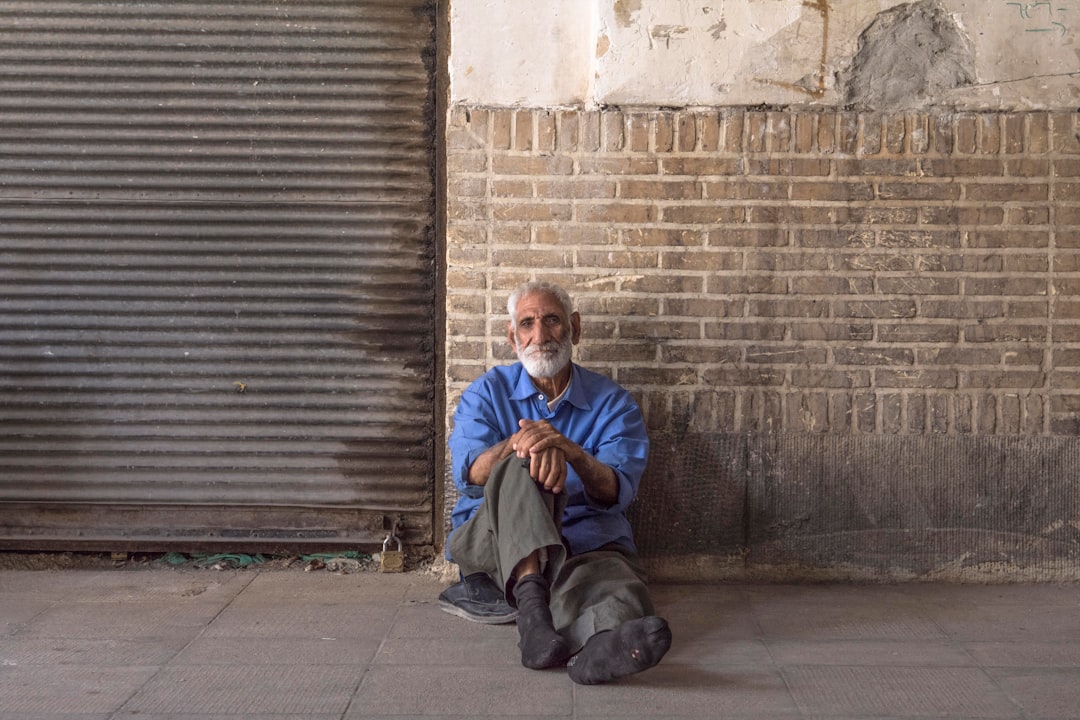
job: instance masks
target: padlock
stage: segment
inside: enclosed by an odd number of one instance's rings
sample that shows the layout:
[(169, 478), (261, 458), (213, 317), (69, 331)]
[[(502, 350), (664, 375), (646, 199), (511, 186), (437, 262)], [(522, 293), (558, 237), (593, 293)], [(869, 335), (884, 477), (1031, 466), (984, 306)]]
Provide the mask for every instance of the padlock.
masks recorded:
[[(404, 571), (404, 562), (405, 558), (401, 540), (392, 533), (384, 539), (383, 548), (380, 557), (380, 571), (386, 573), (398, 573)], [(390, 541), (396, 541), (396, 550), (389, 549)]]

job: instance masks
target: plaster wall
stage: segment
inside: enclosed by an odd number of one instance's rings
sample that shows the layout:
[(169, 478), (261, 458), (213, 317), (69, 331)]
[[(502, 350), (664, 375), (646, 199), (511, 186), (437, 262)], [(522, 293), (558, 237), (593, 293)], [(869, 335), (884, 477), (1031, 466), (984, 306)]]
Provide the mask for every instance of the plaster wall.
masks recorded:
[[(906, 81), (922, 67), (937, 67), (944, 52), (969, 59), (973, 73), (956, 87), (939, 87), (893, 100), (887, 109), (940, 107), (987, 110), (1073, 109), (1080, 103), (1080, 0), (927, 0), (916, 3), (875, 0), (558, 0), (539, 4), (519, 0), (455, 0), (451, 6), (451, 102), (465, 105), (598, 108), (603, 106), (698, 107), (757, 105), (848, 105), (850, 84), (862, 74), (864, 83), (880, 86)], [(893, 52), (886, 63), (859, 57), (860, 42), (880, 18), (904, 5), (932, 10), (947, 20), (904, 27), (885, 44)], [(940, 25), (950, 25), (939, 38)]]

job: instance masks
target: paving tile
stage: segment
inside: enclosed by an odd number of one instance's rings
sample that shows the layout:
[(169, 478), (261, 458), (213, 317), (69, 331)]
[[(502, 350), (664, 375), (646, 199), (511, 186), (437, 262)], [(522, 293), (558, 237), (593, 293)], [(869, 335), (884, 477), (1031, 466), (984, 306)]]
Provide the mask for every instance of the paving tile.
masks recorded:
[(516, 645), (519, 637), (515, 623), (494, 625), (475, 623), (442, 611), (434, 602), (413, 602), (401, 607), (387, 633), (388, 637), (413, 638), (486, 639), (495, 638), (504, 638), (512, 645)]
[(1071, 668), (1067, 669), (1017, 670), (988, 670), (1004, 691), (1031, 717), (1065, 720), (1080, 718), (1080, 669)]
[(238, 571), (181, 570), (168, 568), (125, 570), (99, 572), (88, 576), (80, 585), (77, 593), (73, 593), (64, 600), (79, 602), (129, 601), (136, 599), (143, 601), (178, 598), (190, 601), (227, 602), (254, 579), (254, 574)]
[(40, 637), (125, 639), (194, 637), (218, 612), (218, 608), (210, 604), (183, 603), (161, 601), (157, 602), (63, 603), (52, 606), (34, 618), (19, 634)]
[(360, 679), (361, 670), (353, 667), (331, 666), (260, 665), (226, 666), (172, 666), (164, 668), (140, 689), (122, 708), (126, 713), (139, 713), (140, 718), (151, 714), (183, 713), (187, 714), (276, 715), (330, 715), (343, 713)]
[(26, 597), (22, 596), (17, 593), (3, 592), (0, 596), (0, 638), (17, 633), (36, 617), (55, 604), (55, 600), (32, 596)]
[(1054, 642), (1030, 642), (1022, 641), (1002, 642), (990, 641), (962, 643), (964, 648), (978, 664), (988, 667), (1080, 667), (1080, 644), (1068, 641)]
[(607, 685), (591, 686), (575, 686), (576, 717), (668, 717), (681, 715), (703, 717), (749, 716), (763, 718), (775, 718), (797, 714), (797, 709), (779, 673), (771, 669), (755, 667), (705, 668), (663, 662), (656, 667)]
[(299, 598), (317, 598), (326, 603), (393, 604), (402, 600), (416, 580), (411, 574), (400, 574), (365, 572), (338, 574), (323, 571), (305, 572), (299, 570), (259, 571), (238, 599), (240, 601), (251, 600), (258, 602), (294, 601)]
[(820, 641), (839, 640), (891, 640), (934, 641), (947, 639), (941, 628), (930, 619), (922, 616), (910, 607), (897, 607), (887, 603), (861, 603), (851, 602), (827, 604), (815, 603), (794, 607), (788, 605), (776, 606), (763, 602), (755, 607), (755, 616), (764, 637)]
[[(332, 713), (279, 713), (275, 712), (267, 713), (245, 713), (240, 715), (232, 713), (188, 713), (184, 712), (176, 713), (171, 712), (159, 713), (129, 712), (121, 711), (110, 716), (108, 720), (258, 720), (340, 720), (341, 714), (336, 712)], [(71, 720), (69, 717), (56, 720)]]
[(1080, 606), (1033, 604), (1020, 605), (1004, 604), (993, 604), (981, 605), (973, 603), (927, 610), (928, 615), (952, 638), (963, 641), (1005, 641), (1050, 642), (1066, 640), (1080, 641)]
[(307, 597), (307, 601), (295, 600), (288, 603), (271, 603), (262, 601), (245, 605), (234, 603), (220, 613), (207, 628), (204, 637), (255, 637), (260, 638), (281, 637), (315, 639), (328, 638), (374, 638), (383, 636), (398, 610), (393, 604), (365, 604), (358, 602), (355, 607), (327, 602), (316, 594)]
[(39, 666), (0, 666), (0, 713), (8, 713), (25, 720), (41, 715), (56, 714), (84, 715), (110, 712), (118, 708), (158, 670), (154, 667), (101, 667), (82, 665), (50, 665), (44, 673)]
[(379, 648), (381, 640), (376, 637), (365, 638), (341, 637), (311, 639), (292, 637), (201, 637), (188, 644), (169, 664), (173, 666), (188, 665), (230, 665), (234, 664), (265, 665), (344, 665), (354, 667), (363, 666), (371, 662)]
[(779, 665), (854, 665), (877, 666), (975, 666), (975, 662), (964, 649), (948, 641), (930, 640), (919, 641), (897, 640), (881, 640), (855, 641), (839, 640), (807, 641), (774, 639), (766, 642), (772, 659)]
[(406, 666), (373, 666), (366, 675), (349, 708), (346, 718), (363, 718), (382, 715), (492, 716), (496, 717), (541, 716), (568, 716), (571, 712), (572, 683), (563, 670), (533, 671), (519, 666), (515, 668), (442, 668), (435, 673), (429, 665)]
[(394, 665), (410, 665), (423, 664), (437, 666), (478, 667), (519, 667), (521, 660), (516, 635), (512, 637), (504, 632), (497, 637), (482, 637), (469, 639), (389, 637), (383, 641), (374, 660), (375, 664)]
[(23, 596), (42, 595), (57, 597), (58, 592), (71, 593), (79, 589), (85, 583), (102, 574), (100, 570), (0, 570), (0, 593), (17, 593)]
[(829, 717), (850, 716), (875, 716), (921, 717), (934, 716), (969, 718), (1019, 718), (1018, 709), (982, 670), (975, 668), (932, 668), (829, 666), (787, 666), (782, 672), (801, 711), (806, 714), (816, 714)]
[(118, 638), (42, 637), (31, 635), (13, 637), (0, 644), (0, 666), (38, 666), (45, 667), (57, 665), (134, 666), (149, 666), (166, 664), (190, 641), (187, 637), (144, 640), (131, 640)]
[(689, 635), (674, 629), (672, 647), (662, 661), (666, 664), (696, 665), (704, 667), (727, 666), (772, 666), (772, 661), (768, 647), (759, 639), (741, 639), (731, 640), (708, 633)]

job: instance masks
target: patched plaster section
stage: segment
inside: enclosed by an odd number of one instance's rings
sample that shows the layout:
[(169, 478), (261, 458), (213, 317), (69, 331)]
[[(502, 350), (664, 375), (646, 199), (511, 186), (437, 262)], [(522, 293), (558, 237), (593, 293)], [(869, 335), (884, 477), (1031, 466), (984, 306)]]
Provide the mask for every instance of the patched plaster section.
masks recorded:
[(920, 2), (901, 5), (880, 14), (860, 37), (858, 51), (848, 71), (844, 73), (845, 101), (857, 110), (908, 110), (943, 104), (944, 92), (971, 85), (975, 79), (974, 47), (956, 19), (948, 13), (937, 0), (924, 0)]
[[(746, 105), (901, 106), (910, 101), (913, 109), (930, 105), (970, 110), (1074, 109), (1080, 100), (1080, 0), (919, 0), (549, 0), (541, 4), (521, 0), (455, 0), (451, 5), (451, 102), (482, 105), (544, 107), (717, 107)], [(888, 47), (888, 33), (912, 47)], [(889, 55), (908, 72), (887, 68)], [(877, 79), (885, 69), (892, 74), (884, 86)], [(925, 85), (913, 86), (924, 75)]]

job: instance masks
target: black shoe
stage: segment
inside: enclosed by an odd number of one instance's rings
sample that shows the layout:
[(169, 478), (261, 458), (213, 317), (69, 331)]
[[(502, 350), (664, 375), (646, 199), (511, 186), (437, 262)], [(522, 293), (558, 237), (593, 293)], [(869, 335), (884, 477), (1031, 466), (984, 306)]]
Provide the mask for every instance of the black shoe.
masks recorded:
[(439, 606), (444, 611), (473, 622), (485, 624), (501, 624), (513, 622), (518, 618), (518, 611), (507, 603), (503, 593), (487, 574), (480, 572), (470, 575), (443, 591), (439, 596)]

